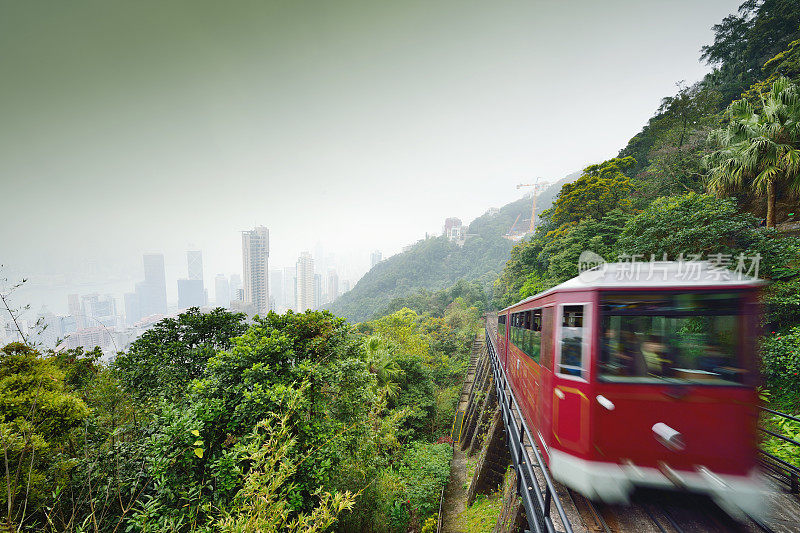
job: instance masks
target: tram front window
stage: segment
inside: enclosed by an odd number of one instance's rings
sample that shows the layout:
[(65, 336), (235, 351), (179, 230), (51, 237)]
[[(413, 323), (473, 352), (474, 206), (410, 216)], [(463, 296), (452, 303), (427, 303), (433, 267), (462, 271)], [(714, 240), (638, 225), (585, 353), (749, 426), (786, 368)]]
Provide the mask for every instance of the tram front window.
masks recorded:
[(750, 365), (744, 364), (740, 345), (741, 300), (738, 295), (718, 293), (665, 293), (619, 293), (605, 295), (600, 302), (602, 315), (599, 374), (601, 380), (612, 382), (660, 382), (704, 384), (739, 384), (750, 381)]

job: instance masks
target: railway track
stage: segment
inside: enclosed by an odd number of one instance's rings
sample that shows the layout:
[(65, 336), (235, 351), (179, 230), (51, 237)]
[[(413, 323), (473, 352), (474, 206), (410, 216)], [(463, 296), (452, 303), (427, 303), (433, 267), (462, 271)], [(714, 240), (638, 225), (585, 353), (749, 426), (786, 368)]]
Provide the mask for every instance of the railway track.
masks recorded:
[(569, 497), (580, 515), (584, 527), (588, 532), (609, 533), (781, 533), (800, 530), (800, 522), (793, 525), (783, 524), (771, 524), (749, 516), (737, 521), (707, 497), (697, 495), (656, 491), (639, 491), (630, 505), (626, 506), (594, 502), (574, 491), (568, 490)]
[[(734, 518), (707, 496), (695, 493), (639, 489), (634, 495), (630, 505), (612, 505), (594, 502), (550, 479), (545, 472), (547, 468), (539, 458), (534, 438), (530, 434), (503, 369), (496, 358), (494, 323), (488, 322), (487, 327), (487, 344), (492, 363), (498, 398), (503, 410), (509, 447), (515, 457), (519, 454), (520, 464), (514, 463), (518, 474), (530, 471), (519, 493), (527, 495), (530, 505), (525, 505), (526, 515), (539, 517), (538, 522), (529, 523), (531, 530), (555, 532), (561, 531), (619, 533), (800, 533), (800, 501), (797, 496), (795, 479), (787, 486), (786, 479), (768, 470), (763, 470), (767, 500), (771, 511), (767, 521), (747, 516)], [(546, 495), (558, 510), (558, 514), (550, 513), (550, 504), (540, 502), (537, 508), (535, 502)], [(542, 515), (549, 518), (542, 523)], [(543, 492), (543, 488), (549, 484), (548, 490)]]

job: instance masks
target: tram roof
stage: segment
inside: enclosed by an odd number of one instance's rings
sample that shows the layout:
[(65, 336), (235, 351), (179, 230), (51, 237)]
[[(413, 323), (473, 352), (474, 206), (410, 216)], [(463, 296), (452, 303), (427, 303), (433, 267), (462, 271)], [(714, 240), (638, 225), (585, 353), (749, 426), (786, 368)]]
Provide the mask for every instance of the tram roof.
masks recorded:
[(605, 263), (583, 272), (578, 276), (540, 293), (529, 297), (502, 310), (506, 310), (555, 292), (567, 290), (571, 291), (613, 288), (645, 288), (660, 289), (667, 288), (748, 287), (765, 286), (766, 282), (741, 271), (734, 271), (708, 261), (668, 261), (646, 262)]

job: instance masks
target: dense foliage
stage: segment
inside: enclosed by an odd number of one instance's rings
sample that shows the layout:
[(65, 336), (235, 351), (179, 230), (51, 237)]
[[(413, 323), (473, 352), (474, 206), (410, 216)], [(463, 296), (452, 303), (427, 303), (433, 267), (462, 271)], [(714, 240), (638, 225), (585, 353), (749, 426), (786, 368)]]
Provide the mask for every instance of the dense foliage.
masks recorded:
[[(0, 428), (7, 471), (2, 492), (8, 512), (3, 524), (10, 530), (99, 531), (319, 531), (332, 528), (344, 531), (404, 531), (417, 528), (438, 511), (438, 496), (449, 474), (450, 446), (435, 443), (448, 434), (469, 351), (479, 320), (479, 310), (456, 297), (434, 318), (405, 308), (355, 329), (329, 312), (270, 314), (245, 325), (242, 316), (219, 309), (205, 314), (195, 309), (157, 324), (108, 367), (99, 361), (99, 352), (78, 350), (42, 354), (23, 344), (7, 345), (0, 354)], [(471, 294), (466, 284), (451, 294)]]

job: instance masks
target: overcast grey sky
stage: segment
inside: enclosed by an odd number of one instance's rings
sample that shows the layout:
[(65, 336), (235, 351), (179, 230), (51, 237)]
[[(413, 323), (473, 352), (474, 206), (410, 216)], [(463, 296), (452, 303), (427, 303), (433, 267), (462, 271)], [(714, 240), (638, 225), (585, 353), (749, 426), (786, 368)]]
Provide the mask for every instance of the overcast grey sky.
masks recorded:
[(333, 1), (36, 1), (0, 0), (0, 178), (3, 218), (0, 228), (0, 261), (21, 272), (66, 272), (87, 260), (114, 265), (121, 271), (141, 269), (141, 252), (164, 251), (172, 278), (185, 275), (184, 251), (190, 244), (205, 251), (206, 276), (241, 271), (240, 231), (261, 223), (271, 229), (274, 266), (293, 265), (298, 253), (321, 240), (329, 251), (363, 257), (376, 248), (388, 255), (429, 232), (439, 231), (446, 216), (458, 216), (466, 221), (520, 196), (514, 184), (538, 176), (554, 180), (587, 164), (611, 157), (638, 131), (678, 80), (696, 81), (709, 69), (698, 61), (700, 47), (712, 40), (711, 26), (736, 9), (738, 0), (612, 1)]

